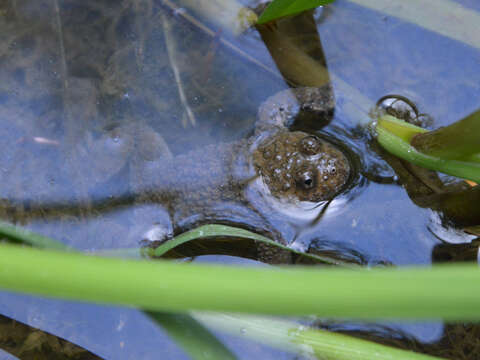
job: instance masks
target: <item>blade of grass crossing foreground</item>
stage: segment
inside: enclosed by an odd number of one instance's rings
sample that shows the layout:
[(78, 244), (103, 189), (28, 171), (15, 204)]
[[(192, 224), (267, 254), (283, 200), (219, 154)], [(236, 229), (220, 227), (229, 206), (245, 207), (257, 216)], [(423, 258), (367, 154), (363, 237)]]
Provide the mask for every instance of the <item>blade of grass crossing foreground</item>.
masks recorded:
[(183, 312), (189, 310), (202, 310), (289, 315), (307, 315), (332, 316), (345, 318), (376, 319), (385, 318), (471, 320), (480, 319), (480, 287), (471, 287), (480, 281), (480, 270), (473, 265), (437, 266), (433, 269), (369, 269), (353, 271), (349, 269), (319, 269), (308, 267), (261, 269), (199, 264), (182, 264), (165, 261), (148, 261), (101, 258), (69, 252), (47, 251), (9, 245), (0, 245), (0, 287), (8, 290), (61, 298), (133, 306), (145, 309), (173, 312)]
[(263, 343), (279, 349), (297, 354), (304, 354), (308, 356), (315, 354), (318, 359), (327, 360), (434, 360), (438, 358), (417, 353), (398, 349), (345, 335), (312, 328), (289, 321), (257, 316), (229, 314), (205, 313), (192, 312), (192, 316), (212, 328)]
[(157, 312), (145, 312), (148, 316), (164, 328), (168, 334), (194, 360), (233, 360), (237, 359), (235, 355), (228, 350), (214, 335), (199, 322), (189, 315), (183, 314), (173, 314)]
[[(371, 359), (408, 359), (417, 360), (434, 358), (390, 348), (370, 342), (351, 338), (343, 335), (310, 329), (303, 329), (296, 324), (263, 319), (252, 323), (251, 317), (237, 317), (228, 326), (230, 330), (234, 327), (236, 335), (241, 334), (262, 342), (287, 351), (293, 351), (297, 353), (310, 349), (322, 359), (342, 360), (347, 358), (352, 360)], [(161, 324), (173, 339), (194, 359), (232, 359), (236, 358), (221, 343), (200, 324), (188, 315), (175, 315), (156, 312), (146, 312), (152, 319)], [(220, 330), (225, 330), (225, 322), (221, 315), (205, 314), (197, 313), (196, 316), (207, 322), (211, 326)], [(6, 225), (7, 230), (17, 235), (19, 241), (25, 240), (29, 243), (33, 242), (27, 238), (30, 234), (16, 231), (12, 232), (11, 226)], [(49, 239), (44, 245), (62, 246), (54, 240)], [(1, 277), (6, 268), (0, 267), (0, 286), (3, 282)], [(21, 274), (17, 273), (19, 283), (23, 282)], [(2, 254), (0, 245), (0, 259)], [(55, 294), (46, 293), (51, 296)]]
[[(258, 318), (233, 316), (229, 316), (230, 321), (225, 322), (225, 315), (207, 314), (196, 313), (196, 317), (219, 330), (229, 331), (237, 334), (242, 334), (250, 338), (283, 350), (298, 353), (304, 351), (306, 345), (323, 358), (339, 360), (344, 358), (342, 354), (348, 354), (351, 360), (362, 359), (368, 348), (372, 347), (371, 359), (376, 359), (376, 355), (381, 355), (385, 359), (403, 359), (404, 355), (400, 350), (392, 349), (366, 341), (351, 339), (343, 335), (313, 330), (300, 330), (297, 324), (265, 319), (261, 319), (259, 324)], [(234, 355), (205, 328), (197, 321), (188, 314), (170, 314), (158, 312), (144, 312), (164, 328), (172, 339), (193, 359), (235, 359)], [(32, 243), (27, 237), (33, 234), (19, 231), (10, 225), (4, 225), (9, 232), (16, 235), (19, 241), (25, 240)], [(49, 238), (47, 242), (41, 242), (45, 246), (51, 245), (56, 246), (63, 245)], [(422, 355), (408, 353), (412, 360), (423, 359)], [(22, 282), (21, 275), (17, 281)]]
[[(287, 351), (298, 353), (304, 352), (306, 346), (325, 359), (332, 359), (339, 360), (343, 359), (343, 354), (347, 354), (351, 360), (363, 359), (366, 351), (371, 348), (370, 358), (394, 359), (401, 360), (405, 355), (401, 351), (365, 341), (351, 338), (343, 335), (310, 329), (301, 329), (296, 323), (253, 317), (243, 317), (231, 315), (196, 313), (196, 317), (217, 330), (230, 332), (236, 335), (242, 334), (244, 337)], [(191, 358), (196, 360), (213, 359), (232, 359), (236, 358), (214, 335), (192, 316), (185, 314), (173, 314), (158, 312), (145, 311), (146, 315), (163, 327), (168, 334)], [(7, 224), (0, 224), (0, 232), (8, 235), (16, 241), (28, 243), (35, 246), (59, 248), (67, 248), (63, 244), (56, 241)], [(214, 225), (213, 227), (202, 227), (197, 230), (196, 235), (210, 236), (208, 235), (227, 232), (232, 236), (232, 229)], [(428, 359), (421, 355), (408, 353), (412, 360)], [(251, 236), (250, 231), (245, 234), (243, 229), (237, 229), (241, 233), (235, 232), (236, 236)]]

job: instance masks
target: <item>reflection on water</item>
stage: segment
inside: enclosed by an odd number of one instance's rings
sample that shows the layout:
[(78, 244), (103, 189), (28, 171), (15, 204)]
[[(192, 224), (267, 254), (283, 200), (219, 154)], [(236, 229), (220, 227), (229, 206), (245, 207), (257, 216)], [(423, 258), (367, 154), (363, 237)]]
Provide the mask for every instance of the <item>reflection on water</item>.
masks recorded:
[[(448, 124), (476, 110), (480, 99), (479, 50), (342, 0), (324, 10), (281, 21), (276, 28), (258, 28), (271, 54), (267, 53), (253, 29), (230, 41), (269, 69), (257, 66), (243, 54), (223, 45), (221, 31), (212, 38), (179, 14), (151, 0), (0, 1), (0, 131), (3, 150), (0, 154), (0, 196), (8, 206), (0, 209), (1, 216), (83, 250), (135, 246), (144, 238), (158, 240), (205, 221), (229, 222), (265, 233), (296, 248), (326, 254), (367, 265), (427, 264), (447, 257), (448, 249), (456, 254), (452, 259), (463, 259), (457, 252), (473, 253), (470, 247), (446, 249), (431, 231), (432, 209), (418, 207), (411, 192), (418, 189), (418, 181), (407, 188), (392, 161), (387, 162), (361, 124), (376, 99), (392, 93), (405, 95), (433, 117), (432, 128)], [(290, 84), (319, 86), (331, 80), (332, 86), (323, 100), (335, 98), (336, 110), (320, 111), (323, 122), (311, 115), (315, 99), (310, 104), (301, 96), (290, 96), (290, 103), (276, 104), (266, 123), (257, 122), (257, 110), (265, 100)], [(300, 141), (278, 128), (294, 123), (292, 129), (314, 134), (340, 148), (347, 158), (331, 150), (335, 164), (317, 162), (312, 145), (303, 154), (294, 172), (287, 169), (292, 147)], [(307, 194), (327, 172), (330, 180), (337, 179), (325, 198), (303, 196), (302, 211), (294, 202), (271, 196), (279, 193), (292, 195), (292, 188), (300, 185)], [(73, 333), (73, 338), (88, 337), (80, 310), (70, 329), (58, 328), (59, 335)], [(86, 342), (91, 348), (99, 347), (109, 359), (114, 354), (103, 349), (113, 332), (123, 333), (113, 328)], [(15, 307), (15, 296), (2, 295), (13, 316), (28, 323), (29, 319), (21, 307)], [(61, 322), (62, 316), (36, 305), (34, 300), (28, 303), (29, 314), (36, 311)], [(282, 118), (278, 113), (305, 109), (300, 119)], [(255, 167), (250, 161), (256, 148), (262, 148), (262, 164)], [(339, 176), (338, 171), (346, 160), (355, 176)], [(146, 320), (139, 315), (129, 315), (129, 327)], [(425, 328), (405, 332), (428, 334), (431, 330)], [(129, 346), (141, 348), (141, 340), (134, 338)], [(87, 322), (96, 321), (96, 315), (90, 313)], [(286, 81), (275, 70), (271, 56)], [(272, 161), (264, 161), (272, 149)], [(269, 174), (260, 171), (270, 164)], [(339, 189), (343, 193), (330, 201)], [(282, 142), (273, 141), (281, 133)], [(297, 176), (290, 183), (287, 175)]]

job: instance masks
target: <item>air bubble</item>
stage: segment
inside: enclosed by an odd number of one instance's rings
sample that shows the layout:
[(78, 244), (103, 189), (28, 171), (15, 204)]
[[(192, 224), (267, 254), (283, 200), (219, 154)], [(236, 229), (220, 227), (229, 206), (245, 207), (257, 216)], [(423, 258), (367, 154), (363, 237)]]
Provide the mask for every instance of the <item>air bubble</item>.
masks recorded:
[(319, 153), (322, 149), (322, 142), (316, 136), (310, 135), (300, 140), (299, 147), (301, 152), (306, 155), (314, 155)]
[(378, 111), (391, 115), (407, 122), (411, 122), (417, 119), (419, 115), (418, 109), (414, 103), (409, 99), (401, 95), (392, 94), (381, 97), (378, 101), (376, 105)]

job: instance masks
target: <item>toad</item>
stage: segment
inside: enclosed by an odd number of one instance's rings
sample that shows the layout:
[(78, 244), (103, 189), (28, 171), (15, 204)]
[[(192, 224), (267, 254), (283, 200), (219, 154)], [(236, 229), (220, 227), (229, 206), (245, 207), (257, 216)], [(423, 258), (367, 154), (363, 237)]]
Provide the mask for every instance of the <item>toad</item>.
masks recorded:
[(349, 161), (343, 152), (333, 143), (302, 131), (288, 130), (298, 112), (305, 111), (318, 117), (319, 121), (329, 120), (333, 116), (334, 104), (331, 88), (326, 86), (319, 88), (301, 88), (285, 90), (267, 99), (260, 107), (254, 134), (249, 138), (232, 143), (211, 145), (201, 150), (197, 150), (167, 159), (163, 158), (147, 161), (134, 161), (133, 170), (134, 177), (132, 190), (138, 201), (162, 204), (166, 212), (168, 227), (160, 226), (163, 230), (149, 233), (155, 235), (149, 240), (166, 240), (178, 228), (186, 229), (201, 223), (231, 221), (243, 224), (254, 224), (255, 230), (267, 233), (279, 241), (286, 241), (272, 222), (272, 213), (289, 206), (290, 214), (303, 211), (301, 205), (310, 204), (312, 208), (324, 201), (332, 200), (346, 185), (349, 180), (351, 170)]
[[(159, 218), (143, 235), (144, 240), (156, 243), (167, 240), (177, 233), (203, 223), (233, 223), (256, 230), (284, 243), (290, 242), (282, 226), (285, 217), (295, 218), (305, 207), (316, 208), (319, 203), (331, 200), (344, 189), (350, 178), (351, 169), (348, 158), (336, 145), (315, 135), (300, 131), (289, 131), (296, 114), (301, 111), (306, 111), (318, 117), (319, 121), (328, 120), (333, 116), (334, 104), (331, 88), (326, 86), (321, 88), (301, 88), (285, 90), (269, 98), (260, 107), (254, 134), (249, 138), (231, 143), (210, 145), (205, 148), (174, 156), (165, 151), (161, 154), (147, 151), (142, 145), (142, 136), (135, 136), (135, 132), (112, 130), (112, 133), (99, 139), (101, 145), (95, 144), (93, 148), (119, 152), (124, 156), (128, 148), (129, 158), (130, 193), (122, 199), (134, 199), (135, 204), (154, 204)], [(89, 160), (85, 162), (88, 169), (95, 169), (95, 155), (90, 154)], [(104, 204), (105, 200), (94, 197), (88, 205)], [(106, 201), (121, 204), (122, 198)], [(42, 215), (49, 205), (42, 204)], [(289, 208), (281, 214), (276, 211)], [(117, 172), (119, 166), (112, 166)]]

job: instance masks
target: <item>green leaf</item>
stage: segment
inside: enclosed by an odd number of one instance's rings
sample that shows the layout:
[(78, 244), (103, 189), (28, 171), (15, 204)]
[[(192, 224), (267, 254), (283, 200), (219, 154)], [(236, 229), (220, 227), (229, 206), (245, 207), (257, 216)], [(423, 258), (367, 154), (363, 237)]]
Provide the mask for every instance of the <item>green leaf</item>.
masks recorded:
[(448, 126), (439, 128), (439, 129), (414, 136), (411, 143), (417, 150), (425, 154), (445, 159), (461, 160), (480, 155), (480, 110), (479, 110), (456, 122)]
[(291, 315), (308, 315), (315, 314), (319, 316), (364, 319), (394, 318), (421, 319), (480, 320), (480, 288), (471, 285), (480, 282), (480, 271), (475, 264), (438, 265), (433, 268), (344, 269), (305, 267), (289, 267), (247, 268), (235, 266), (177, 263), (162, 261), (131, 260), (95, 257), (72, 252), (44, 250), (3, 244), (0, 248), (0, 288), (7, 290), (44, 296), (138, 307), (148, 310), (183, 312), (190, 310), (200, 310)]
[(480, 183), (480, 163), (475, 161), (475, 157), (471, 157), (467, 160), (450, 160), (428, 155), (420, 152), (409, 143), (415, 133), (420, 134), (424, 134), (425, 130), (407, 123), (392, 116), (388, 115), (383, 115), (378, 121), (375, 130), (377, 134), (377, 141), (390, 153), (412, 163), (426, 168)]
[(335, 0), (273, 0), (270, 4), (264, 11), (258, 20), (258, 24), (263, 24), (277, 19), (286, 16), (294, 15), (307, 10), (313, 9), (319, 6), (325, 5), (333, 2)]
[(173, 314), (157, 312), (145, 312), (149, 317), (163, 327), (170, 337), (194, 360), (234, 360), (238, 358), (229, 350), (205, 327), (198, 321), (188, 314)]
[(441, 360), (436, 357), (399, 349), (354, 337), (301, 325), (292, 321), (257, 316), (232, 314), (192, 312), (192, 316), (208, 326), (215, 329), (255, 341), (286, 351), (296, 354), (305, 354), (306, 350), (310, 356), (316, 354), (315, 359), (332, 360)]
[[(295, 263), (308, 264), (323, 264), (354, 268), (360, 267), (358, 265), (329, 257), (306, 253), (290, 248), (256, 233), (243, 229), (230, 226), (214, 224), (200, 226), (190, 231), (183, 233), (153, 249), (144, 249), (143, 253), (148, 256), (174, 258), (184, 257), (215, 253), (215, 239), (223, 240), (223, 244), (227, 243), (229, 249), (235, 248), (233, 255), (238, 254), (238, 256), (257, 258), (248, 255), (247, 250), (255, 250), (255, 243), (261, 242), (279, 250), (291, 252), (296, 259)], [(192, 253), (181, 253), (186, 250), (187, 243), (191, 243)], [(194, 247), (196, 242), (200, 242), (198, 246)], [(247, 249), (242, 253), (241, 248)], [(256, 255), (256, 250), (253, 254)]]
[(37, 248), (41, 248), (63, 250), (68, 250), (68, 246), (60, 242), (38, 234), (29, 231), (20, 227), (13, 225), (0, 221), (0, 236), (15, 242), (27, 244)]

